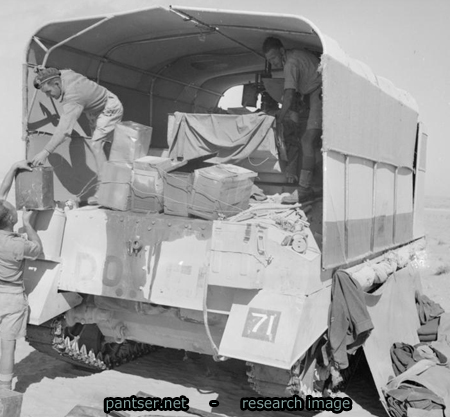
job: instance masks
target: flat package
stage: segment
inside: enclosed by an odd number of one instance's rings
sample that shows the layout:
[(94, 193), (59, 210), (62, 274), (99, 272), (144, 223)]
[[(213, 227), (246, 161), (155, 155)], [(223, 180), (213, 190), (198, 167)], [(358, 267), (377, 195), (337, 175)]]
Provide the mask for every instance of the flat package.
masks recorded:
[(109, 208), (122, 211), (130, 210), (131, 202), (132, 164), (126, 162), (108, 161), (103, 165), (102, 174), (102, 179), (98, 191), (98, 201), (99, 205)]
[(164, 208), (164, 198), (163, 189), (164, 183), (163, 179), (165, 171), (172, 166), (170, 158), (166, 158), (154, 156), (147, 156), (133, 161), (132, 197), (131, 195), (131, 210), (134, 212), (162, 212)]
[(133, 162), (135, 160), (147, 155), (151, 143), (152, 133), (152, 127), (147, 126), (133, 121), (118, 122), (114, 131), (114, 136), (109, 157), (109, 161)]
[(55, 207), (54, 196), (53, 167), (41, 166), (39, 167), (34, 167), (32, 171), (21, 171), (17, 174), (15, 184), (16, 206), (19, 210), (23, 208), (38, 210), (43, 210), (52, 209)]
[(257, 175), (257, 173), (241, 167), (229, 164), (221, 164), (195, 170), (193, 180), (190, 202), (188, 206), (188, 214), (207, 219), (216, 219), (221, 216), (228, 217), (236, 214), (248, 208), (254, 179)]

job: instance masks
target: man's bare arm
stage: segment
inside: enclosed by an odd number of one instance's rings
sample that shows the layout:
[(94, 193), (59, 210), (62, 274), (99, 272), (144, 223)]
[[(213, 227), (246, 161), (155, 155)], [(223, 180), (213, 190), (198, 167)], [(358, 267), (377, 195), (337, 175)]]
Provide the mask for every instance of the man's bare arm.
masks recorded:
[(33, 165), (43, 165), (46, 161), (49, 155), (55, 151), (66, 139), (71, 137), (71, 133), (77, 121), (81, 114), (83, 109), (81, 106), (74, 104), (73, 106), (69, 107), (68, 111), (62, 114), (57, 127), (50, 140), (46, 145), (43, 150), (34, 156), (32, 160)]
[(21, 169), (25, 170), (32, 171), (32, 169), (29, 162), (25, 160), (14, 163), (3, 180), (0, 186), (0, 200), (6, 200), (9, 192), (12, 186), (13, 181), (17, 171)]

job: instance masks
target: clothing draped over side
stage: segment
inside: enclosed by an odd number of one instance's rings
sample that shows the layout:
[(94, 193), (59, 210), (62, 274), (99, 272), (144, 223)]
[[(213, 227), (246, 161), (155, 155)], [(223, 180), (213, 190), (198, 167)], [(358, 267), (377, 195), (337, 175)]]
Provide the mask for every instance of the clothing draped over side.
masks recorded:
[(328, 330), (329, 348), (335, 366), (339, 369), (343, 369), (347, 368), (349, 364), (347, 354), (352, 353), (363, 344), (374, 327), (366, 306), (364, 294), (358, 282), (352, 279), (348, 273), (342, 270), (337, 270), (333, 276), (331, 295), (331, 303), (329, 313), (329, 326)]

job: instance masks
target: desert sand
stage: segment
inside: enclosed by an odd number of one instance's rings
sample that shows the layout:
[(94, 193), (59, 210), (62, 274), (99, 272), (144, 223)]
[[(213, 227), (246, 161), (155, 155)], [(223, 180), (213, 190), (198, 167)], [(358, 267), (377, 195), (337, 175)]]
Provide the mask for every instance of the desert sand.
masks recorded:
[[(189, 398), (190, 406), (228, 416), (274, 416), (285, 417), (293, 415), (282, 412), (260, 412), (240, 411), (239, 398), (257, 396), (249, 387), (245, 374), (246, 368), (244, 363), (232, 360), (216, 364), (210, 357), (191, 354), (186, 357), (184, 352), (170, 349), (161, 349), (135, 361), (115, 369), (95, 374), (91, 374), (49, 357), (36, 351), (24, 340), (20, 340), (17, 346), (15, 376), (13, 383), (17, 392), (23, 393), (22, 417), (63, 417), (78, 404), (102, 409), (104, 397), (128, 397), (142, 391), (158, 397), (174, 397), (183, 395)], [(421, 259), (421, 274), (424, 293), (440, 304), (446, 311), (450, 311), (450, 199), (434, 198), (427, 200), (425, 222), (427, 233), (427, 248)], [(346, 394), (354, 400), (353, 410), (342, 414), (350, 417), (385, 416), (385, 412), (378, 399), (378, 395), (367, 367), (361, 366), (352, 380)], [(183, 412), (128, 412), (129, 416), (149, 416), (153, 415), (182, 416), (191, 415)], [(221, 405), (212, 409), (209, 405), (210, 400), (218, 400)], [(330, 412), (322, 412), (317, 416), (326, 416), (337, 415)], [(314, 415), (306, 412), (302, 415)]]

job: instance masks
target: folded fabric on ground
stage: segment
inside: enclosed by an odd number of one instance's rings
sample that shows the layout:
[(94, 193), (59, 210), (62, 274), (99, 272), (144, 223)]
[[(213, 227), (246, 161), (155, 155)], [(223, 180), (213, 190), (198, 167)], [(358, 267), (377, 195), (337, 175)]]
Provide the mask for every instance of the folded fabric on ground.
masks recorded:
[(439, 322), (437, 339), (440, 340), (448, 340), (450, 344), (450, 313), (443, 313), (439, 318)]
[(438, 329), (440, 321), (440, 317), (438, 317), (428, 321), (428, 322), (422, 325), (418, 330), (419, 340), (422, 342), (429, 342), (436, 341), (438, 338)]
[(392, 417), (403, 417), (408, 415), (408, 409), (412, 408), (430, 411), (433, 410), (441, 410), (440, 416), (444, 416), (445, 405), (443, 399), (435, 394), (429, 389), (412, 384), (407, 383), (403, 383), (396, 389), (386, 392), (386, 400)]
[[(434, 346), (426, 343), (420, 343), (414, 346), (404, 343), (394, 343), (391, 349), (391, 356), (393, 368), (396, 376), (401, 374), (421, 360), (426, 359), (430, 360), (436, 363), (436, 364), (445, 366), (448, 365), (448, 357)], [(439, 346), (439, 344), (435, 346)]]
[(428, 323), (429, 321), (438, 317), (445, 312), (441, 306), (437, 303), (433, 301), (425, 295), (417, 292), (416, 295), (416, 305), (421, 325)]
[[(423, 407), (424, 411), (442, 407), (444, 417), (450, 417), (450, 370), (448, 367), (439, 365), (434, 361), (427, 359), (421, 359), (404, 372), (396, 377), (390, 380), (383, 390), (392, 416), (406, 416), (405, 410), (409, 408), (419, 408)], [(400, 412), (403, 408), (403, 413)]]

